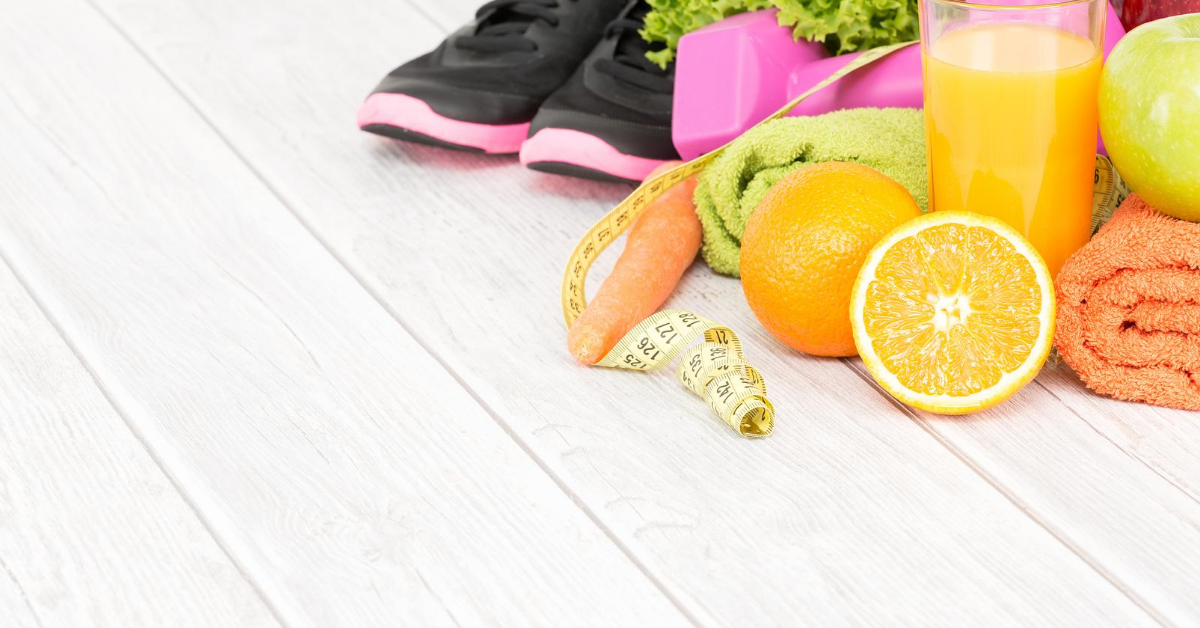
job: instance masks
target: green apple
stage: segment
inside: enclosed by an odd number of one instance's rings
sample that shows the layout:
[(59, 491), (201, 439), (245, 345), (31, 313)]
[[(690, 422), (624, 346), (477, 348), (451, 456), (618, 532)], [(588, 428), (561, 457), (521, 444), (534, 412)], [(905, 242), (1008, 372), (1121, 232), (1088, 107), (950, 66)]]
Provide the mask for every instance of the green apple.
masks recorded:
[(1103, 69), (1099, 95), (1100, 126), (1105, 145), (1114, 164), (1131, 189), (1159, 211), (1185, 220), (1200, 221), (1200, 13), (1192, 13), (1149, 22), (1132, 30), (1113, 49)]

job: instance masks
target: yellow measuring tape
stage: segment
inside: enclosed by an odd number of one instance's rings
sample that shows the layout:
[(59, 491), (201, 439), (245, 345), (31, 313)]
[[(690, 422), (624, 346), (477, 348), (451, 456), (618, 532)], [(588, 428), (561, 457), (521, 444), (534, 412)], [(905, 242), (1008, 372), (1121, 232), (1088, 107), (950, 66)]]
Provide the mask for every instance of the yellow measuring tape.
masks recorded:
[(774, 408), (766, 397), (766, 385), (760, 373), (745, 361), (739, 338), (732, 330), (688, 311), (671, 309), (654, 314), (636, 325), (596, 366), (646, 371), (655, 370), (670, 363), (696, 339), (703, 337), (704, 341), (691, 348), (680, 361), (676, 372), (677, 378), (684, 386), (706, 402), (721, 419), (745, 437), (761, 437), (771, 434), (774, 422)]
[[(648, 205), (672, 187), (688, 177), (701, 171), (730, 146), (731, 142), (719, 148), (643, 182), (625, 199), (589, 229), (576, 246), (569, 259), (562, 285), (562, 306), (566, 325), (569, 329), (586, 306), (584, 287), (588, 271), (596, 259), (613, 241), (627, 230)], [(805, 92), (759, 123), (756, 127), (784, 116), (811, 95), (854, 71), (883, 57), (918, 42), (907, 42), (899, 44), (871, 49)]]
[[(649, 317), (633, 328), (597, 365), (611, 368), (652, 371), (669, 364), (692, 342), (703, 335), (705, 341), (688, 352), (677, 369), (677, 378), (686, 388), (702, 398), (721, 420), (746, 437), (763, 437), (773, 431), (775, 411), (766, 396), (766, 386), (759, 372), (745, 362), (739, 340), (732, 330), (690, 312), (682, 310), (664, 310)], [(568, 261), (562, 284), (561, 295), (564, 319), (568, 330), (586, 307), (585, 286), (588, 272), (600, 254), (631, 226), (648, 205), (675, 185), (703, 170), (730, 146), (731, 142), (715, 150), (645, 181), (631, 194), (591, 227), (575, 247)], [(1129, 192), (1107, 158), (1097, 155), (1093, 214), (1106, 220)], [(917, 42), (906, 42), (867, 51), (760, 122), (756, 127), (784, 116), (811, 95), (862, 67)]]
[(1093, 234), (1111, 219), (1112, 215), (1130, 194), (1130, 190), (1121, 178), (1110, 160), (1107, 156), (1097, 154), (1094, 180), (1092, 230)]

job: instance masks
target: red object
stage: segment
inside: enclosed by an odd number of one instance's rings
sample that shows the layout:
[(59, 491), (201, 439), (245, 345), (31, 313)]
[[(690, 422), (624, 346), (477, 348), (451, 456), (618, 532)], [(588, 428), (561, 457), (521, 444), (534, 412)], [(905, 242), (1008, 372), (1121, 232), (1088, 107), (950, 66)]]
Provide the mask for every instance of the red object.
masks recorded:
[(1200, 0), (1112, 0), (1113, 5), (1127, 31), (1147, 22), (1165, 17), (1183, 14), (1200, 12)]

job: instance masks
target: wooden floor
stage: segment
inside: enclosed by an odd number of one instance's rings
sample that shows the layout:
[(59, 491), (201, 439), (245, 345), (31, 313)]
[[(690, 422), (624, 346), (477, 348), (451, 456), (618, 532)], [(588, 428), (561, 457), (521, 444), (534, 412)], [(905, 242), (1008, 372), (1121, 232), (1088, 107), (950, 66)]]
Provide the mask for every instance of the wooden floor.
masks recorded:
[(431, 47), (473, 13), (475, 0), (0, 0), (0, 616), (0, 626), (228, 627), (539, 626), (1200, 626), (1200, 420), (1196, 415), (1096, 398), (1064, 366), (1050, 367), (1010, 403), (969, 419), (946, 419), (907, 410), (877, 391), (858, 360), (817, 360), (788, 351), (760, 331), (735, 282), (696, 265), (672, 301), (741, 331), (751, 359), (768, 378), (778, 413), (776, 433), (764, 441), (741, 440), (669, 377), (582, 369), (567, 357), (557, 295), (563, 262), (578, 236), (629, 189), (531, 173), (509, 158), (488, 158), (388, 142), (356, 131), (354, 110), (382, 73)]

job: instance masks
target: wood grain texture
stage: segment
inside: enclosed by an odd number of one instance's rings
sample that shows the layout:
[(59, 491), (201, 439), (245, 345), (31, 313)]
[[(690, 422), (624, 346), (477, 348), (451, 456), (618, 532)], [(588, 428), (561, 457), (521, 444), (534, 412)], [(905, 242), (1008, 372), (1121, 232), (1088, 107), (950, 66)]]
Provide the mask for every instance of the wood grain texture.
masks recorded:
[[(1163, 603), (1183, 591), (1179, 581), (1166, 586), (1141, 578), (1109, 584), (1119, 561), (1138, 561), (1134, 545), (1122, 544), (1120, 525), (1086, 536), (1065, 513), (1076, 503), (1042, 490), (1047, 482), (1067, 482), (1066, 491), (1086, 489), (1128, 471), (1131, 461), (1112, 460), (1115, 447), (1092, 435), (1066, 449), (1049, 440), (1037, 444), (1067, 458), (1062, 476), (1045, 477), (1019, 471), (1025, 461), (1012, 449), (995, 465), (980, 465), (923, 420), (912, 421), (844, 364), (790, 354), (763, 334), (743, 304), (737, 283), (695, 268), (673, 301), (743, 331), (751, 360), (767, 374), (780, 416), (777, 435), (762, 443), (740, 442), (669, 378), (589, 370), (572, 364), (563, 347), (557, 292), (562, 262), (579, 233), (629, 189), (549, 177), (522, 170), (512, 159), (476, 157), (358, 137), (349, 122), (366, 91), (392, 66), (435, 45), (441, 34), (397, 3), (372, 0), (282, 2), (102, 0), (98, 1), (354, 272), (518, 435), (705, 625), (1122, 625), (1154, 622), (1117, 588), (1128, 589), (1143, 605), (1161, 590)], [(1133, 473), (1087, 513), (1103, 508), (1120, 517), (1127, 491), (1146, 491), (1166, 511), (1187, 504), (1151, 479)], [(1195, 552), (1194, 540), (1178, 532), (1192, 520), (1185, 507), (1164, 527), (1148, 529), (1144, 543)], [(1065, 408), (1034, 388), (1004, 413), (1036, 409), (1041, 419)], [(1021, 443), (1024, 434), (1007, 420), (994, 423), (1001, 443)], [(1117, 465), (1101, 479), (1068, 459)], [(1043, 528), (1022, 496), (1058, 518)], [(237, 30), (224, 29), (219, 20), (238, 6)], [(437, 13), (442, 5), (422, 4), (424, 13)], [(1165, 604), (1151, 613), (1177, 616)], [(319, 55), (288, 54), (311, 46)]]
[(471, 0), (440, 0), (436, 2), (431, 2), (427, 0), (413, 0), (406, 3), (446, 32), (452, 32), (474, 18), (475, 13), (482, 3)]
[(235, 626), (279, 626), (269, 610), (105, 398), (86, 371), (7, 268), (0, 263), (0, 418), (0, 572), (0, 626), (86, 626), (124, 628)]
[[(288, 626), (559, 626), (692, 625), (651, 581), (455, 381), (363, 290), (112, 26), (84, 2), (10, 3), (0, 24), (0, 130), (9, 149), (0, 152), (0, 247), (147, 444)], [(108, 552), (104, 560), (121, 560), (120, 553), (97, 543), (75, 553)], [(264, 34), (284, 51), (286, 30)], [(225, 16), (212, 23), (215, 28), (238, 30)], [(114, 589), (114, 603), (131, 600)], [(281, 111), (298, 105), (279, 101)]]
[[(1200, 585), (1200, 503), (1140, 458), (1097, 431), (1092, 418), (1082, 418), (1042, 386), (1028, 386), (1020, 395), (998, 408), (968, 417), (950, 418), (904, 409), (909, 414), (972, 464), (997, 487), (1152, 612), (1166, 625), (1192, 625), (1200, 621), (1200, 601), (1193, 593)], [(1067, 366), (1049, 367), (1040, 379), (1060, 376)], [(1166, 423), (1157, 426), (1164, 433), (1179, 432)], [(868, 380), (865, 368), (856, 360), (854, 366)], [(1141, 425), (1136, 415), (1124, 419)], [(1100, 399), (1101, 405), (1114, 404)]]
[(1132, 457), (1136, 458), (1196, 500), (1200, 500), (1200, 457), (1197, 453), (1197, 445), (1200, 441), (1200, 414), (1114, 400), (1090, 393), (1066, 364), (1061, 364), (1052, 369), (1048, 369), (1037, 380), (1048, 392), (1056, 397), (1078, 417)]
[(15, 578), (9, 575), (4, 568), (0, 566), (0, 625), (12, 628), (38, 628), (38, 619)]

